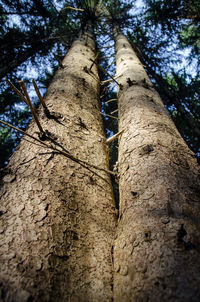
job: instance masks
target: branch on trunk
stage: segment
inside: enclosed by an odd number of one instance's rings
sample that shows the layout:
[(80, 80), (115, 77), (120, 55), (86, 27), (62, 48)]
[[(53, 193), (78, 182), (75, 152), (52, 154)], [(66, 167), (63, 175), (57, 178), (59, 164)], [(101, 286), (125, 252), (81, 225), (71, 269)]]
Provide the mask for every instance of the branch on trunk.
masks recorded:
[(123, 133), (125, 129), (124, 129), (120, 131), (111, 137), (106, 140), (106, 144), (109, 144), (110, 143), (119, 137), (119, 135)]
[(105, 102), (105, 104), (107, 104), (113, 101), (117, 101), (117, 99), (111, 99)]
[(91, 72), (91, 70), (95, 63), (99, 55), (99, 53), (96, 54), (98, 55), (96, 55), (94, 60), (91, 65), (89, 69)]
[(90, 61), (92, 61), (94, 63), (105, 73), (118, 85), (120, 89), (123, 89), (123, 86), (115, 80), (115, 78), (110, 75), (111, 74), (107, 72), (104, 68), (94, 61), (95, 60), (90, 59)]
[(20, 91), (6, 78), (7, 79), (5, 79), (7, 83), (13, 90), (18, 96), (18, 97), (28, 105), (28, 104), (26, 99)]
[(36, 83), (33, 78), (32, 81), (32, 82), (34, 86), (34, 88), (39, 99), (44, 109), (44, 111), (47, 117), (50, 117), (51, 115), (47, 107), (45, 102), (44, 101), (42, 96)]
[(112, 110), (111, 115), (119, 111), (117, 110), (119, 109), (117, 109), (113, 111)]
[[(53, 151), (63, 155), (68, 158), (78, 163), (87, 169), (88, 169), (93, 173), (99, 177), (101, 177), (103, 180), (103, 177), (99, 175), (95, 172), (90, 170), (90, 168), (91, 168), (108, 173), (109, 174), (114, 175), (116, 174), (112, 171), (101, 168), (95, 165), (89, 163), (83, 160), (78, 158), (67, 152), (59, 149), (55, 146), (50, 145), (33, 136), (22, 130), (8, 123), (1, 120), (0, 119), (0, 123), (1, 123), (29, 137), (35, 141), (39, 142), (42, 146), (47, 148), (53, 150)], [(34, 142), (30, 142), (33, 143), (34, 145)]]
[(119, 75), (121, 76), (116, 77), (103, 81), (101, 81), (101, 85), (104, 85), (113, 81), (114, 78), (115, 80), (123, 75)]
[(44, 131), (39, 121), (38, 117), (34, 108), (32, 104), (26, 88), (25, 84), (23, 80), (19, 81), (19, 82), (24, 92), (26, 99), (26, 105), (27, 103), (29, 107), (34, 118), (39, 129), (42, 136), (43, 136), (44, 132)]
[(109, 114), (108, 114), (101, 112), (99, 113), (105, 116), (110, 117), (114, 119), (118, 120), (118, 118)]

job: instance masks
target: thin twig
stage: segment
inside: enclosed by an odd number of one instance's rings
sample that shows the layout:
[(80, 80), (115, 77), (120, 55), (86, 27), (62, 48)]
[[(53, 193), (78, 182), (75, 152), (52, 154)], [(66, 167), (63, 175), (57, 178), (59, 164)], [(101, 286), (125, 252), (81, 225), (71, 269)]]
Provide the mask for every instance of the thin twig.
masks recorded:
[(113, 81), (112, 79), (107, 79), (109, 80), (101, 81), (101, 85), (104, 85)]
[[(111, 79), (105, 80), (106, 81), (101, 81), (101, 85), (103, 85), (109, 83), (113, 81), (112, 77)], [(115, 80), (122, 76), (121, 74), (120, 76), (114, 77)]]
[(6, 78), (7, 79), (5, 79), (7, 83), (13, 90), (21, 99), (22, 100), (28, 105), (27, 100), (26, 99), (20, 91)]
[(100, 48), (109, 48), (109, 49), (115, 45), (113, 44), (114, 45), (103, 46)]
[(49, 146), (44, 142), (35, 137), (20, 129), (8, 123), (1, 120), (0, 119), (0, 123), (1, 123), (21, 133), (24, 135), (25, 135), (35, 140), (41, 144), (47, 147)]
[(41, 147), (41, 145), (32, 141), (31, 141), (28, 139), (24, 137), (23, 138), (24, 140), (28, 142), (38, 146)]
[(109, 114), (106, 114), (102, 112), (99, 113), (105, 116), (110, 117), (114, 119), (118, 120), (118, 118)]
[(110, 75), (104, 68), (97, 63), (91, 59), (89, 60), (93, 62), (98, 66), (98, 67), (112, 79), (120, 88), (121, 86), (122, 85), (118, 83), (115, 79), (115, 78)]
[(60, 12), (67, 9), (70, 9), (78, 11), (84, 11), (84, 9), (80, 9), (69, 6), (66, 7), (63, 8), (63, 10), (62, 8)]
[(44, 131), (40, 123), (35, 110), (32, 104), (26, 88), (25, 84), (23, 80), (19, 81), (19, 82), (23, 90), (27, 101), (26, 103), (28, 104), (32, 114), (33, 114), (34, 118), (41, 133), (44, 133)]
[[(8, 123), (1, 120), (0, 119), (0, 123), (1, 123), (23, 134), (33, 139), (41, 144), (47, 148), (48, 148), (59, 153), (60, 154), (64, 155), (65, 157), (69, 158), (74, 161), (80, 164), (85, 166), (85, 168), (89, 168), (87, 167), (93, 168), (98, 170), (103, 171), (109, 174), (115, 175), (115, 173), (113, 171), (107, 170), (103, 168), (98, 167), (87, 162), (81, 159), (76, 158), (76, 157), (69, 153), (65, 151), (59, 149), (55, 146), (50, 145), (29, 134), (26, 132)], [(92, 171), (94, 174), (100, 176), (93, 171)]]
[(109, 68), (115, 63), (115, 60), (113, 60), (106, 68), (108, 69)]
[(91, 65), (89, 69), (91, 72), (91, 70), (97, 59), (99, 55), (99, 53), (97, 53), (97, 55), (95, 57), (94, 61)]
[(124, 129), (122, 130), (111, 137), (106, 140), (106, 144), (108, 144), (112, 142), (114, 140), (118, 138), (118, 136), (126, 129)]
[(119, 111), (117, 110), (119, 109), (117, 109), (113, 111), (112, 110), (111, 115)]
[(45, 103), (43, 98), (35, 81), (34, 80), (33, 78), (32, 81), (32, 82), (34, 86), (34, 88), (41, 103), (44, 108), (45, 114), (49, 116), (50, 114), (50, 113), (47, 107), (46, 103)]
[(117, 101), (116, 97), (115, 99), (111, 99), (105, 102), (105, 104), (107, 104), (113, 101)]

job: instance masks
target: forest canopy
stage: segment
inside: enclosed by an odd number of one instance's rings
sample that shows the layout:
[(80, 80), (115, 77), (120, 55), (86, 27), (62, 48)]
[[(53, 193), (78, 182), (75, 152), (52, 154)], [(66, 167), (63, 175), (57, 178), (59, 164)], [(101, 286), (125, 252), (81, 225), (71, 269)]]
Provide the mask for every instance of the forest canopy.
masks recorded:
[[(28, 107), (10, 87), (6, 78), (20, 90), (19, 81), (24, 80), (32, 101), (37, 109), (38, 99), (31, 80), (35, 80), (40, 91), (44, 95), (54, 73), (58, 68), (62, 68), (62, 59), (79, 33), (85, 26), (88, 19), (92, 20), (94, 27), (98, 52), (98, 64), (104, 68), (99, 70), (102, 82), (110, 78), (104, 70), (114, 76), (115, 72), (115, 64), (113, 36), (108, 26), (118, 26), (123, 33), (127, 36), (152, 81), (160, 95), (167, 109), (181, 134), (189, 146), (200, 159), (200, 102), (199, 98), (200, 86), (199, 62), (200, 46), (200, 3), (196, 0), (174, 0), (116, 1), (96, 1), (92, 0), (78, 1), (50, 0), (0, 0), (0, 7), (0, 107), (0, 119), (11, 124), (16, 127), (25, 130), (31, 118), (31, 114)], [(102, 114), (107, 135), (117, 132), (117, 102), (107, 102), (116, 98), (116, 86), (112, 84), (102, 85), (101, 102)], [(4, 167), (21, 138), (21, 134), (1, 124), (0, 129), (0, 167)], [(116, 161), (116, 147), (114, 142), (111, 146), (112, 164)]]

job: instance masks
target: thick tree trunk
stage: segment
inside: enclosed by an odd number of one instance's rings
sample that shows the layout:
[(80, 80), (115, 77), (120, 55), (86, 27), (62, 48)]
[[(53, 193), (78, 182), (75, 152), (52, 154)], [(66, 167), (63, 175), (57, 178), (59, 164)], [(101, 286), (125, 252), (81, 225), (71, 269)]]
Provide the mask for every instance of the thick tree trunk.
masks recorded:
[(154, 89), (147, 75), (126, 38), (121, 34), (116, 39), (117, 75), (122, 86), (119, 90), (119, 131), (125, 129), (121, 136), (119, 145), (120, 207), (119, 219), (114, 250), (114, 301), (155, 301), (200, 301), (200, 207), (199, 201), (200, 190), (198, 176), (199, 171), (194, 156), (181, 137), (169, 116), (159, 96)]
[[(0, 301), (13, 301), (17, 302), (34, 301), (71, 301), (112, 301), (112, 255), (113, 235), (115, 227), (115, 218), (112, 192), (109, 173), (92, 168), (95, 173), (68, 158), (56, 153), (49, 154), (49, 150), (31, 143), (24, 137), (11, 159), (8, 169), (8, 173), (3, 179), (4, 183), (1, 192), (0, 215)], [(49, 109), (62, 115), (62, 120), (48, 119), (39, 108), (39, 118), (43, 127), (52, 134), (50, 144), (62, 147), (73, 155), (101, 168), (108, 169), (106, 160), (105, 139), (98, 101), (99, 81), (97, 70), (95, 66), (89, 71), (91, 64), (90, 58), (94, 60), (95, 56), (93, 38), (87, 35), (74, 42), (63, 62), (64, 69), (59, 69), (48, 90), (46, 97), (46, 103)], [(38, 130), (32, 120), (27, 133), (34, 135)]]

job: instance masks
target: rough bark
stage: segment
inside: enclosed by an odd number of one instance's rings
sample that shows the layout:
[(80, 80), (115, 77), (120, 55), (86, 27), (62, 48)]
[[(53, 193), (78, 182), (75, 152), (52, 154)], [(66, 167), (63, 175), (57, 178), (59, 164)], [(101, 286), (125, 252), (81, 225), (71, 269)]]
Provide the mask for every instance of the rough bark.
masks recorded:
[(185, 122), (192, 130), (192, 131), (198, 138), (200, 135), (200, 127), (199, 122), (196, 121), (194, 112), (188, 111), (187, 110), (184, 106), (184, 105), (180, 100), (180, 99), (175, 96), (168, 88), (164, 79), (159, 75), (150, 67), (149, 68), (148, 63), (149, 61), (152, 65), (152, 60), (142, 53), (141, 52), (138, 48), (133, 46), (134, 50), (139, 59), (146, 67), (148, 74), (152, 74), (151, 75), (161, 87), (160, 88), (160, 93), (163, 93), (165, 96), (165, 104), (174, 104), (177, 109), (181, 115), (181, 117)]
[[(0, 301), (8, 302), (45, 301), (86, 301), (112, 301), (112, 256), (113, 234), (115, 226), (115, 211), (109, 174), (103, 171), (92, 169), (95, 173), (83, 167), (79, 164), (59, 154), (53, 154), (44, 148), (30, 142), (24, 137), (11, 159), (6, 174), (3, 179), (3, 185), (1, 190), (0, 219)], [(51, 144), (62, 147), (73, 155), (101, 168), (108, 169), (107, 165), (105, 147), (105, 139), (98, 100), (99, 86), (99, 80), (97, 70), (95, 66), (89, 71), (91, 64), (90, 59), (95, 59), (94, 42), (88, 34), (74, 42), (63, 62), (64, 68), (58, 70), (48, 90), (45, 100), (48, 108), (56, 116), (62, 115), (61, 119), (48, 119), (39, 108), (39, 118), (43, 127), (51, 133)], [(28, 129), (29, 134), (36, 135), (37, 129), (36, 124), (32, 121)]]
[(200, 199), (199, 172), (194, 154), (187, 147), (169, 116), (159, 96), (153, 87), (145, 71), (126, 38), (121, 34), (116, 37), (116, 48), (117, 76), (121, 85), (118, 98), (119, 106), (119, 131), (125, 129), (121, 136), (119, 144), (119, 169), (120, 211), (114, 250), (114, 301), (126, 302), (131, 301), (200, 301)]

